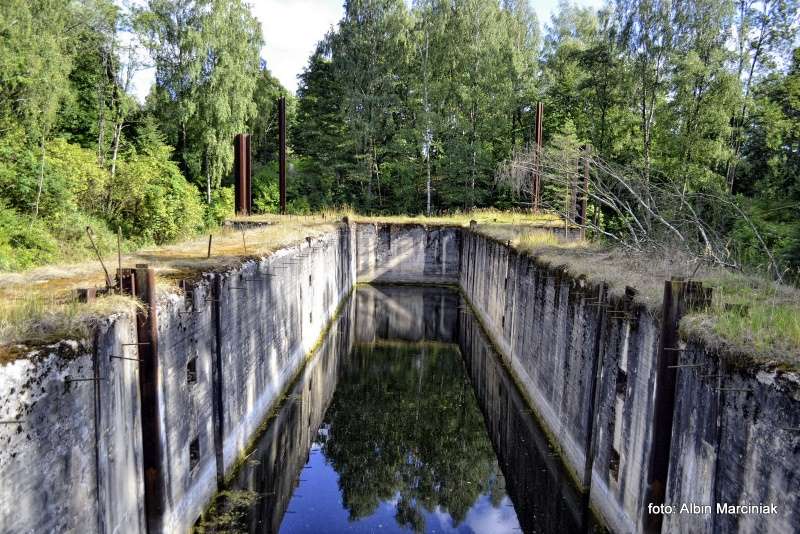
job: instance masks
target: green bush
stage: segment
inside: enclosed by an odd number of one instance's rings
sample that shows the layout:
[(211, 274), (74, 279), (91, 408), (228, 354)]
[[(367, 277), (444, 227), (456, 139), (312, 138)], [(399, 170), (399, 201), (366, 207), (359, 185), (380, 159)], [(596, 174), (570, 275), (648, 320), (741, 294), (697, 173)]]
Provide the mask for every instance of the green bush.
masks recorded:
[(300, 197), (287, 202), (287, 212), (291, 214), (298, 215), (306, 215), (310, 214), (312, 210), (310, 205), (308, 201), (305, 197)]
[(280, 200), (279, 196), (278, 171), (278, 166), (277, 162), (271, 162), (258, 169), (253, 178), (253, 202), (256, 213), (278, 213)]
[(212, 200), (211, 205), (207, 207), (207, 223), (210, 225), (219, 225), (226, 219), (234, 215), (235, 206), (234, 197), (234, 192), (233, 187), (220, 187), (212, 192)]
[(111, 213), (109, 219), (122, 228), (125, 235), (141, 243), (153, 243), (160, 244), (193, 234), (204, 227), (204, 210), (198, 190), (184, 178), (178, 167), (171, 159), (171, 148), (159, 143), (147, 147), (138, 153), (131, 150), (119, 164), (117, 175), (109, 193)]
[[(731, 236), (741, 262), (748, 266), (763, 269), (767, 267), (768, 257), (765, 253), (761, 240), (772, 251), (781, 270), (798, 266), (793, 261), (793, 247), (798, 231), (798, 223), (787, 219), (774, 210), (766, 209), (757, 203), (751, 203), (746, 209), (751, 222), (739, 218), (735, 221)], [(753, 226), (757, 229), (759, 236), (754, 233)]]
[(18, 270), (53, 261), (58, 257), (59, 250), (57, 241), (50, 233), (47, 225), (40, 219), (35, 221), (32, 217), (22, 215), (0, 203), (0, 270)]
[[(172, 149), (157, 138), (152, 138), (137, 150), (130, 146), (118, 159), (115, 175), (98, 163), (96, 152), (56, 138), (46, 145), (41, 195), (37, 214), (35, 209), (41, 165), (41, 150), (29, 146), (20, 132), (10, 131), (0, 139), (0, 270), (17, 270), (58, 261), (79, 261), (96, 256), (86, 234), (86, 227), (92, 227), (101, 254), (116, 251), (116, 227), (120, 227), (128, 243), (123, 246), (168, 242), (195, 234), (205, 226), (206, 209), (195, 186), (187, 181), (171, 158)], [(218, 191), (214, 197), (217, 201), (215, 223), (232, 213), (233, 196), (231, 191)]]

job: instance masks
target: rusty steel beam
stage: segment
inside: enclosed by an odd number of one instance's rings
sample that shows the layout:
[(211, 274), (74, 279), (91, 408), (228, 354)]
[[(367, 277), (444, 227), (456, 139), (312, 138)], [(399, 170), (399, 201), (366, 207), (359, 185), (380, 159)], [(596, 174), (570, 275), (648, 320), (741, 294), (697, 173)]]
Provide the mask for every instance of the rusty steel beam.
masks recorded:
[(215, 274), (211, 285), (214, 329), (214, 344), (212, 356), (211, 376), (212, 390), (212, 416), (214, 432), (214, 449), (215, 455), (217, 491), (222, 490), (224, 486), (224, 459), (223, 454), (224, 440), (223, 369), (223, 333), (221, 319), (221, 308), (220, 303), (222, 291), (221, 275)]
[(280, 96), (278, 103), (279, 127), (279, 182), (280, 214), (286, 215), (286, 101), (285, 96)]
[[(675, 400), (677, 355), (672, 351), (666, 350), (675, 347), (679, 342), (678, 327), (683, 306), (683, 298), (685, 291), (685, 281), (678, 279), (673, 279), (665, 282), (663, 296), (661, 333), (655, 371), (655, 388), (653, 422), (653, 440), (648, 472), (646, 502), (655, 505), (664, 504), (669, 463), (669, 455), (671, 444), (671, 433)], [(644, 521), (645, 533), (657, 533), (661, 531), (662, 518), (661, 514), (651, 513), (646, 507)]]
[[(682, 317), (689, 312), (706, 307), (711, 303), (711, 289), (703, 287), (701, 282), (673, 278), (665, 282), (663, 300), (661, 333), (655, 371), (655, 389), (653, 415), (653, 440), (647, 467), (647, 476), (646, 503), (652, 504), (654, 509), (665, 502), (667, 480), (669, 473), (669, 465), (677, 383), (677, 372), (680, 367), (678, 359), (681, 350), (678, 346), (680, 339), (678, 326)], [(644, 533), (661, 533), (663, 515), (658, 513), (650, 513), (648, 505), (644, 511)]]
[(119, 288), (120, 294), (132, 296), (136, 294), (135, 270), (128, 268), (117, 269), (117, 287)]
[(75, 290), (76, 297), (78, 302), (83, 303), (89, 303), (95, 301), (97, 296), (97, 288), (80, 288)]
[(532, 212), (537, 214), (540, 210), (541, 186), (540, 165), (540, 161), (543, 139), (542, 121), (543, 115), (543, 103), (538, 101), (535, 119), (536, 120), (535, 131), (535, 157), (533, 174), (532, 179)]
[(235, 136), (234, 143), (234, 175), (235, 197), (235, 210), (238, 215), (250, 215), (252, 211), (252, 187), (251, 166), (252, 162), (251, 155), (251, 144), (250, 135), (242, 133)]
[(138, 309), (136, 315), (138, 351), (140, 360), (139, 365), (139, 381), (141, 405), (142, 449), (144, 477), (145, 516), (148, 532), (161, 532), (161, 525), (165, 508), (164, 501), (164, 476), (160, 442), (161, 434), (158, 393), (158, 377), (159, 373), (158, 352), (157, 302), (156, 293), (155, 270), (146, 264), (137, 264), (134, 272), (136, 296), (145, 305), (143, 309)]

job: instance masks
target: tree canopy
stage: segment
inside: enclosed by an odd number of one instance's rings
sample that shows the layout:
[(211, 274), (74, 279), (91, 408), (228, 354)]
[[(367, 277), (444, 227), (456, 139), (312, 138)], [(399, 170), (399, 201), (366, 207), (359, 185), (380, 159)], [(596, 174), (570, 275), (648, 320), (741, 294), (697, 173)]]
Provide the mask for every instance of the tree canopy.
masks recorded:
[[(795, 90), (798, 0), (687, 0), (610, 0), (598, 10), (562, 1), (548, 21), (539, 21), (529, 1), (512, 0), (347, 0), (339, 23), (322, 38), (299, 77), (297, 95), (288, 95), (262, 58), (262, 28), (243, 0), (149, 0), (130, 10), (111, 0), (9, 0), (0, 6), (0, 184), (4, 244), (3, 267), (18, 268), (60, 257), (51, 244), (66, 241), (46, 222), (61, 217), (91, 217), (100, 235), (120, 227), (132, 244), (183, 236), (229, 215), (233, 135), (250, 131), (254, 150), (254, 206), (263, 213), (277, 210), (277, 96), (289, 96), (289, 210), (300, 212), (343, 205), (366, 213), (434, 213), (483, 207), (529, 209), (531, 199), (498, 179), (498, 170), (533, 143), (536, 103), (544, 103), (544, 143), (549, 147), (588, 145), (604, 161), (636, 170), (655, 186), (668, 185), (684, 192), (723, 195), (753, 222), (743, 225), (734, 214), (718, 214), (717, 229), (738, 253), (755, 266), (763, 262), (762, 240), (787, 269), (797, 268), (799, 223), (789, 215), (798, 208)], [(156, 205), (116, 200), (118, 192), (142, 187), (142, 175), (177, 187), (185, 197), (163, 209), (175, 215), (191, 203), (192, 220), (170, 222), (168, 233), (140, 226), (167, 216), (135, 215)], [(52, 149), (61, 158), (64, 150), (80, 152), (77, 183), (50, 165)], [(144, 103), (131, 96), (131, 82), (138, 69), (155, 68), (155, 82)], [(620, 225), (626, 222), (598, 204), (591, 207), (601, 225)], [(146, 156), (160, 161), (134, 180), (129, 167)]]

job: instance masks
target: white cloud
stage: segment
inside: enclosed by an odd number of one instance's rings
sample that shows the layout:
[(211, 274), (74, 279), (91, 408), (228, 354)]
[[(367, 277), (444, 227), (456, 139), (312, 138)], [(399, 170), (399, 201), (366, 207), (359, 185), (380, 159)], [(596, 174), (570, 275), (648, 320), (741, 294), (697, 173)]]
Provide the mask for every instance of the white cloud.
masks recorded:
[(261, 53), (272, 73), (293, 93), (297, 87), (297, 76), (301, 73), (317, 44), (324, 36), (327, 31), (339, 21), (343, 13), (343, 0), (257, 0), (251, 4), (251, 10), (262, 26), (265, 43)]

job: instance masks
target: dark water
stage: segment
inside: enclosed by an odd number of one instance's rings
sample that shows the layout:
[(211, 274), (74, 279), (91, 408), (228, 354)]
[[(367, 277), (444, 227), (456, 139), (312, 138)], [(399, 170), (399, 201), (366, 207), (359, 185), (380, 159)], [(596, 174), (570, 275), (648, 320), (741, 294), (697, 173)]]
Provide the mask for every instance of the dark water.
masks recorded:
[(198, 530), (215, 532), (312, 533), (337, 532), (462, 532), (466, 533), (589, 532), (596, 528), (580, 493), (576, 491), (515, 387), (457, 293), (439, 288), (360, 288), (315, 356), (303, 372), (226, 492), (222, 493)]

